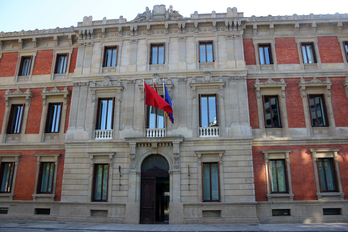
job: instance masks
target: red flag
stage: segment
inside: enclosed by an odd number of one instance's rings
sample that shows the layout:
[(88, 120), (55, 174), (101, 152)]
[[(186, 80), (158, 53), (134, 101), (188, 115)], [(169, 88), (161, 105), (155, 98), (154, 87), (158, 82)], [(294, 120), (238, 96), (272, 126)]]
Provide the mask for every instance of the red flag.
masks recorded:
[(174, 113), (173, 112), (171, 105), (166, 102), (158, 93), (144, 82), (145, 90), (145, 95), (146, 101), (145, 99), (145, 104), (148, 105), (158, 108), (170, 113)]

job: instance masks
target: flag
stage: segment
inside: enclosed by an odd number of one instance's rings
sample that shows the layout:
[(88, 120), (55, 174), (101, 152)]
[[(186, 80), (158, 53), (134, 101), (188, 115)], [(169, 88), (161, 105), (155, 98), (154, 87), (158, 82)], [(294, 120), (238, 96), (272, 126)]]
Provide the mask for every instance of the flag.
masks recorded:
[[(163, 82), (164, 98), (167, 103), (171, 106), (172, 106), (171, 100), (168, 92), (164, 82)], [(173, 113), (170, 113), (166, 111), (165, 110), (165, 114), (172, 123), (174, 123)]]
[(145, 90), (145, 104), (148, 105), (164, 110), (166, 112), (173, 113), (173, 111), (171, 105), (164, 100), (157, 92), (144, 82)]

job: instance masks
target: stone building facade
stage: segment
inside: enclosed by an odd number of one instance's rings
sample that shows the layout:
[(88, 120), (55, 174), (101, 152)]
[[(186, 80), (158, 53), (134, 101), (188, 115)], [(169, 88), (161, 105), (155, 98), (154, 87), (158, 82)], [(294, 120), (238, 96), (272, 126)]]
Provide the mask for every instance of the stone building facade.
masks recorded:
[[(156, 5), (128, 21), (124, 18), (93, 21), (92, 17), (86, 17), (76, 27), (42, 30), (0, 33), (0, 140), (0, 219), (20, 219), (130, 223), (258, 223), (347, 222), (348, 200), (348, 124), (344, 113), (348, 111), (348, 14), (322, 15), (246, 17), (235, 8), (228, 8), (226, 13), (193, 14), (187, 19), (171, 7)], [(163, 86), (164, 82), (172, 101), (175, 121), (172, 125), (160, 110), (145, 106), (144, 81), (152, 87), (156, 84), (160, 95), (164, 95)]]

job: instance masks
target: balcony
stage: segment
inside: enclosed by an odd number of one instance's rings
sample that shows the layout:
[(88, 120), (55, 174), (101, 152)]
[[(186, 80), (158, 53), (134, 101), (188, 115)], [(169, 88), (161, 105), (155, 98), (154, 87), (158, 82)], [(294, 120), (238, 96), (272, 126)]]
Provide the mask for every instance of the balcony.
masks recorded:
[(200, 127), (199, 130), (199, 137), (219, 137), (219, 127)]
[(155, 129), (146, 129), (146, 137), (165, 137), (165, 128), (157, 128)]
[(112, 139), (113, 137), (113, 130), (95, 130), (95, 139)]

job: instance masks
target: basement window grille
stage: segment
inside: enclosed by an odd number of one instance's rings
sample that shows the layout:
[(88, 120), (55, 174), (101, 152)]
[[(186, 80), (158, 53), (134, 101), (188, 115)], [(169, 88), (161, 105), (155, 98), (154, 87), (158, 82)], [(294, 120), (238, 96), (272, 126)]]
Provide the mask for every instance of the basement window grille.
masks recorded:
[(290, 209), (272, 209), (272, 216), (291, 216)]
[(40, 215), (50, 215), (50, 208), (35, 208), (35, 214)]
[(341, 215), (341, 208), (323, 208), (323, 215)]

